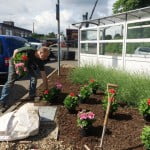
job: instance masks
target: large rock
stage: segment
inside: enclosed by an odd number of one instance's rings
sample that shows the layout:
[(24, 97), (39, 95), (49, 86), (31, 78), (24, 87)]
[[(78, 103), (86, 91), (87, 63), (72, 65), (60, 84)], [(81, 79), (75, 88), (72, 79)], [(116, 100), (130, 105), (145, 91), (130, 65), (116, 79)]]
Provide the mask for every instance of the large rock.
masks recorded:
[(40, 120), (38, 108), (33, 105), (35, 104), (30, 103), (26, 103), (28, 104), (25, 104), (17, 110), (12, 112), (7, 113), (0, 117), (0, 141), (10, 141), (27, 138), (27, 137), (32, 136), (38, 134), (39, 130), (39, 122)]

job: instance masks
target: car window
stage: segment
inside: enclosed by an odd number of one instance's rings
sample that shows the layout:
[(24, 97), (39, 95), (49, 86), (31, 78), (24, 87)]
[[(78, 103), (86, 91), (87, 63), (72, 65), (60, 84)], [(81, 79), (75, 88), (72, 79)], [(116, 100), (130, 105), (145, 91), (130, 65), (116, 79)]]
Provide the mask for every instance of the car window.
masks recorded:
[(3, 47), (1, 39), (0, 40), (0, 54), (3, 54)]
[(143, 48), (145, 47), (139, 49), (141, 50), (138, 51), (146, 52), (150, 52), (150, 48)]
[(14, 49), (20, 48), (26, 46), (26, 42), (28, 41), (17, 38), (19, 39), (17, 39), (10, 37), (6, 39), (8, 44), (10, 55), (9, 53), (10, 57), (13, 53)]

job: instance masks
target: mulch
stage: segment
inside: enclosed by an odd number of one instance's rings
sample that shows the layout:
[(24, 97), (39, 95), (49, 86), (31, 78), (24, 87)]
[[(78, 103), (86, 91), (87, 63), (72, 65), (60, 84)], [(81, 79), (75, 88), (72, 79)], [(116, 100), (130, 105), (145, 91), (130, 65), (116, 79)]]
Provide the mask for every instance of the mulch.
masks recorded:
[[(90, 97), (87, 103), (81, 104), (77, 108), (75, 113), (71, 114), (66, 109), (63, 105), (63, 101), (66, 96), (71, 92), (78, 94), (81, 86), (83, 85), (78, 84), (73, 84), (68, 78), (68, 74), (73, 68), (68, 68), (62, 67), (60, 71), (60, 76), (58, 76), (56, 71), (49, 79), (49, 87), (53, 87), (56, 82), (60, 82), (63, 85), (62, 92), (52, 103), (51, 105), (58, 105), (58, 110), (56, 116), (58, 122), (59, 130), (58, 141), (63, 141), (63, 145), (71, 145), (73, 150), (84, 150), (86, 144), (91, 150), (98, 149), (100, 142), (103, 126), (104, 116), (104, 112), (102, 108), (101, 100), (103, 95), (104, 94), (100, 91)], [(144, 150), (144, 147), (141, 141), (140, 137), (142, 129), (145, 125), (150, 125), (150, 122), (146, 122), (143, 118), (139, 113), (137, 109), (125, 106), (121, 107), (121, 105), (115, 114), (114, 114), (112, 118), (109, 118), (104, 138), (103, 145), (103, 150)], [(77, 125), (77, 112), (83, 109), (87, 109), (94, 112), (96, 116), (96, 120), (93, 125), (91, 132), (87, 135), (83, 137), (81, 130)], [(43, 89), (41, 85), (37, 91), (38, 95), (41, 96)]]

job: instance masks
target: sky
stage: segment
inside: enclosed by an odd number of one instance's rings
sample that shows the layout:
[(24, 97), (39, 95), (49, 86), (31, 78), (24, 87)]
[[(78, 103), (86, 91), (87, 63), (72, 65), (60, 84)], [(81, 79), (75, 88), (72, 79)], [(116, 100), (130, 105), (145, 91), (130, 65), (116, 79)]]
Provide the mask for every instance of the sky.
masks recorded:
[[(47, 34), (52, 32), (57, 33), (57, 29), (56, 10), (56, 6), (57, 0), (0, 0), (0, 15), (1, 13), (0, 22), (1, 23), (4, 21), (13, 21), (15, 22), (15, 26), (27, 29), (33, 31), (33, 23), (34, 25), (34, 29), (35, 33), (43, 34)], [(82, 21), (82, 15), (88, 12), (88, 16), (90, 16), (93, 8), (95, 4), (96, 0), (59, 0), (60, 2), (60, 29), (65, 35), (65, 29), (68, 28), (76, 28), (71, 25), (74, 23)], [(117, 0), (99, 0), (95, 9), (92, 19), (100, 18), (101, 17), (112, 15), (112, 7), (113, 3)]]

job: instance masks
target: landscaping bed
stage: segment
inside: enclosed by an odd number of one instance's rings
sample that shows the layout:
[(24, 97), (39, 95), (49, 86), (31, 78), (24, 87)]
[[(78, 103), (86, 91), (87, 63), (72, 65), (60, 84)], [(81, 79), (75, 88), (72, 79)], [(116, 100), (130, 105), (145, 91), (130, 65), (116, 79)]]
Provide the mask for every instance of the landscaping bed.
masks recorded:
[[(91, 96), (87, 103), (83, 104), (80, 104), (76, 111), (78, 111), (82, 109), (87, 109), (92, 111), (95, 113), (96, 119), (93, 126), (94, 126), (92, 133), (88, 136), (87, 137), (83, 137), (80, 133), (80, 129), (77, 125), (77, 112), (71, 115), (63, 105), (63, 101), (66, 96), (71, 92), (78, 94), (82, 85), (76, 84), (72, 84), (68, 78), (67, 77), (68, 73), (72, 70), (68, 68), (61, 68), (61, 74), (59, 78), (56, 73), (51, 77), (49, 82), (50, 86), (53, 86), (56, 82), (60, 82), (62, 85), (62, 93), (55, 101), (52, 105), (59, 105), (58, 109), (57, 116), (59, 128), (59, 133), (58, 140), (63, 141), (64, 144), (69, 145), (67, 144), (72, 145), (73, 149), (84, 149), (84, 145), (86, 144), (89, 148), (94, 149), (94, 147), (100, 144), (100, 140), (102, 132), (102, 128), (104, 119), (104, 112), (102, 108), (101, 101), (101, 99), (103, 95), (104, 94), (99, 91), (98, 90), (97, 94)], [(146, 122), (143, 118), (139, 113), (140, 112), (136, 109), (125, 106), (123, 107), (119, 107), (118, 111), (114, 114), (113, 118), (109, 119), (107, 127), (105, 137), (104, 135), (103, 149), (108, 150), (126, 150), (133, 149), (140, 150), (144, 149), (140, 139), (141, 131), (145, 124), (150, 125), (150, 123)], [(40, 90), (39, 88), (39, 92), (40, 94)]]
[[(68, 74), (72, 68), (62, 67), (60, 71), (61, 76), (58, 76), (56, 71), (49, 79), (49, 87), (53, 87), (57, 81), (62, 84), (62, 92), (50, 105), (57, 105), (58, 108), (56, 116), (58, 123), (59, 128), (58, 141), (51, 140), (49, 139), (48, 126), (45, 127), (41, 126), (39, 134), (36, 136), (28, 138), (27, 140), (32, 142), (32, 145), (36, 145), (38, 149), (45, 150), (74, 150), (85, 150), (84, 146), (87, 145), (91, 150), (98, 149), (96, 146), (99, 146), (103, 127), (104, 116), (104, 112), (102, 108), (101, 100), (103, 96), (103, 92), (99, 91), (91, 96), (87, 102), (78, 106), (75, 113), (71, 114), (63, 105), (64, 98), (71, 92), (78, 94), (82, 85), (78, 84), (73, 84), (68, 78)], [(134, 108), (130, 108), (125, 105), (119, 107), (117, 111), (112, 118), (108, 120), (108, 122), (104, 138), (103, 145), (103, 150), (144, 150), (144, 147), (141, 141), (140, 137), (142, 129), (145, 125), (150, 125), (150, 123), (145, 121), (141, 115), (140, 115), (138, 110)], [(95, 114), (96, 120), (93, 125), (92, 131), (90, 132), (88, 136), (83, 136), (80, 131), (80, 127), (77, 127), (77, 112), (83, 109), (87, 109), (93, 111)], [(21, 147), (18, 146), (22, 146), (21, 149), (28, 149), (27, 143), (23, 146), (17, 142), (12, 142), (11, 145), (15, 145), (17, 149)], [(37, 90), (38, 95), (41, 96), (43, 91), (42, 85)], [(4, 143), (0, 143), (0, 147), (6, 143), (2, 142)]]

